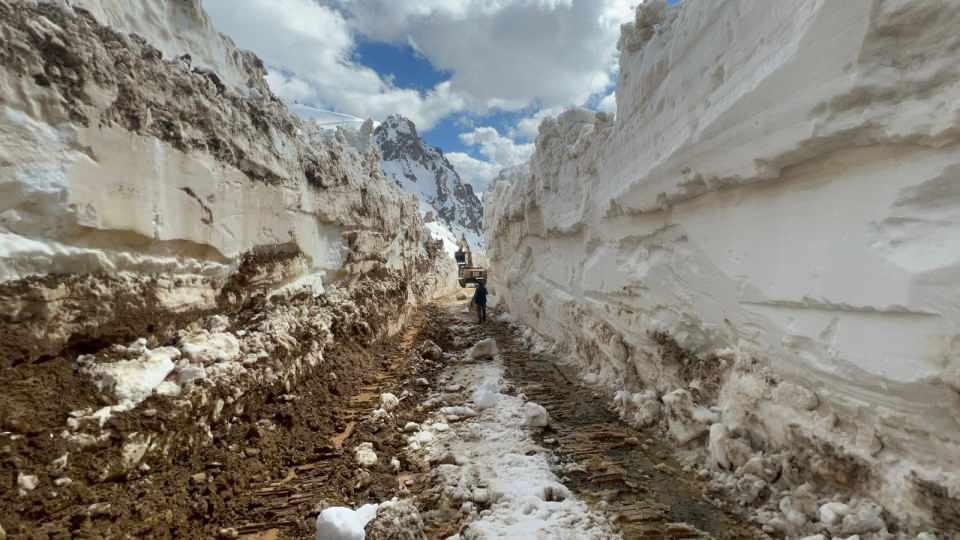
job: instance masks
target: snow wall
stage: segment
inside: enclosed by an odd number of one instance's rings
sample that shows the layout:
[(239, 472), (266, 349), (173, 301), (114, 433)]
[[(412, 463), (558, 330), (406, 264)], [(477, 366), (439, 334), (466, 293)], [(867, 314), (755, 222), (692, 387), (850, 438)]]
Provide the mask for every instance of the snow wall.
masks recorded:
[[(618, 400), (627, 417), (649, 422), (648, 409), (631, 410), (630, 393), (654, 390), (673, 435), (690, 446), (705, 447), (710, 422), (718, 420), (759, 455), (782, 455), (784, 488), (810, 480), (820, 489), (870, 494), (885, 506), (891, 521), (906, 529), (934, 525), (950, 533), (960, 530), (960, 243), (960, 5), (952, 1), (697, 0), (671, 8), (653, 0), (638, 8), (636, 20), (622, 26), (617, 118), (575, 109), (542, 124), (529, 168), (506, 171), (486, 200), (485, 221), (494, 286), (516, 318), (552, 339)], [(674, 405), (685, 394), (720, 413), (680, 419)], [(787, 476), (787, 464), (803, 472), (793, 481)]]
[(371, 142), (371, 128), (325, 132), (300, 122), (267, 88), (263, 63), (214, 30), (198, 1), (61, 0), (53, 2), (1, 0), (3, 43), (0, 52), (0, 355), (4, 363), (30, 361), (77, 346), (87, 351), (145, 336), (163, 337), (202, 316), (235, 312), (251, 297), (306, 286), (317, 294), (335, 289), (369, 296), (371, 333), (382, 336), (397, 329), (409, 307), (455, 287), (455, 266), (424, 228), (415, 200), (382, 176)]

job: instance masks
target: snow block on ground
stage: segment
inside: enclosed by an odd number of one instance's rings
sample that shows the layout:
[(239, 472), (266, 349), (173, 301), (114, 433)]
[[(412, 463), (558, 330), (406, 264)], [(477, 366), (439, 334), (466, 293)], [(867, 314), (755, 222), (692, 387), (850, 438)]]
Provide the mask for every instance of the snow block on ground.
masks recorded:
[(366, 536), (365, 529), (368, 523), (376, 517), (379, 505), (373, 504), (367, 504), (356, 510), (343, 507), (333, 507), (323, 510), (318, 516), (316, 522), (316, 540), (365, 540)]
[(478, 360), (488, 358), (493, 358), (498, 352), (495, 338), (488, 338), (478, 342), (469, 350), (468, 357), (472, 360)]
[(545, 427), (549, 425), (550, 420), (548, 411), (542, 406), (534, 402), (526, 402), (523, 407), (524, 419), (524, 425), (531, 427)]

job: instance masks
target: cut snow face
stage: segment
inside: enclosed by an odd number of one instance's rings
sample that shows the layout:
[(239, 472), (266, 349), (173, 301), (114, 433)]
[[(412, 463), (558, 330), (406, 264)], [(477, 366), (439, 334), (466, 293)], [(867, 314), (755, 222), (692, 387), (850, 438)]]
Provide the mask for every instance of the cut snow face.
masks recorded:
[[(551, 470), (546, 451), (531, 438), (523, 398), (499, 393), (504, 370), (497, 361), (461, 364), (451, 368), (454, 386), (475, 389), (473, 399), (480, 411), (463, 422), (448, 422), (450, 413), (462, 413), (462, 407), (445, 407), (435, 420), (424, 424), (420, 432), (409, 437), (411, 451), (426, 451), (432, 460), (451, 453), (456, 464), (437, 465), (434, 478), (445, 496), (464, 502), (461, 510), (468, 513), (463, 533), (452, 539), (535, 538), (562, 538), (591, 540), (619, 538), (606, 517), (591, 510), (562, 484)], [(477, 511), (479, 506), (490, 507), (482, 512)]]

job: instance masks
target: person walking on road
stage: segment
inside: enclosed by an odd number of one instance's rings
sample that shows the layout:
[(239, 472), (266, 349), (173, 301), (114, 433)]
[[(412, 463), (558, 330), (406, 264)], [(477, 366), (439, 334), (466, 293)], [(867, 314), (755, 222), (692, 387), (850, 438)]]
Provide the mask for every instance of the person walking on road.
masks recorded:
[(480, 281), (477, 286), (471, 302), (476, 306), (478, 317), (478, 322), (481, 323), (485, 322), (486, 316), (487, 290), (483, 281)]

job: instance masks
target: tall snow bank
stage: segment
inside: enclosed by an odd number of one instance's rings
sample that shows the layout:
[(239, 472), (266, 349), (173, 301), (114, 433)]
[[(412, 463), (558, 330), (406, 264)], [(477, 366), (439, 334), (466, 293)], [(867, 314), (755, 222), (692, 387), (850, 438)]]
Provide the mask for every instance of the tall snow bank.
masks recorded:
[(193, 67), (203, 70), (211, 70), (226, 84), (242, 91), (258, 88), (260, 84), (251, 73), (251, 67), (262, 62), (252, 53), (238, 49), (229, 37), (218, 32), (202, 7), (202, 0), (184, 0), (173, 2), (166, 0), (140, 0), (133, 2), (126, 0), (35, 0), (57, 5), (68, 9), (81, 8), (89, 12), (102, 24), (120, 32), (140, 35), (170, 59), (189, 54)]
[[(266, 86), (264, 64), (213, 29), (198, 0), (60, 0), (49, 2), (1, 0), (0, 19), (10, 54), (0, 55), (0, 283), (0, 361), (15, 361), (59, 353), (64, 345), (90, 334), (100, 340), (126, 342), (199, 316), (227, 309), (255, 288), (283, 287), (309, 276), (320, 290), (333, 281), (347, 282), (364, 276), (389, 274), (410, 285), (406, 291), (413, 303), (450, 289), (455, 265), (425, 228), (415, 201), (382, 174), (372, 142), (372, 128), (325, 130), (294, 117)], [(282, 257), (290, 262), (264, 269)]]
[[(511, 171), (486, 198), (485, 222), (494, 286), (516, 318), (559, 343), (611, 390), (670, 392), (691, 387), (698, 406), (718, 405), (724, 424), (750, 434), (756, 451), (782, 449), (817, 470), (812, 479), (847, 489), (869, 490), (905, 523), (932, 521), (952, 531), (960, 464), (960, 225), (960, 47), (960, 5), (943, 0), (908, 2), (847, 2), (734, 0), (727, 2), (685, 2), (671, 9), (658, 0), (644, 3), (622, 32), (617, 118), (574, 110), (542, 123), (529, 171)], [(773, 394), (779, 380), (803, 390)]]

